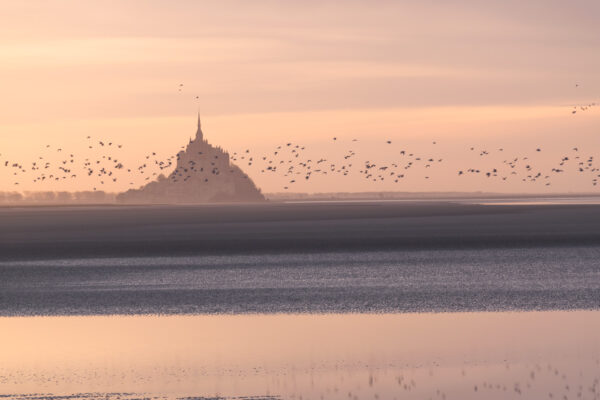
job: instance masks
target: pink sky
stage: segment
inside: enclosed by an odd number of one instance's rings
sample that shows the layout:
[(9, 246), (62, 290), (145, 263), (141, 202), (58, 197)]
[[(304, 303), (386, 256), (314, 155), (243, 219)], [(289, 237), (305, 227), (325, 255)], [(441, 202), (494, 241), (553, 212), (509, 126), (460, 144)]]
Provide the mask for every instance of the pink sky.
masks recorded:
[[(267, 155), (281, 143), (294, 142), (306, 146), (306, 158), (342, 159), (348, 150), (356, 151), (355, 166), (367, 160), (384, 165), (398, 161), (400, 148), (445, 160), (429, 170), (414, 167), (400, 185), (390, 180), (371, 182), (356, 173), (345, 177), (325, 175), (295, 185), (293, 191), (426, 190), (542, 191), (593, 191), (593, 172), (568, 171), (552, 180), (552, 186), (529, 182), (457, 176), (457, 171), (471, 167), (486, 169), (500, 166), (507, 158), (526, 157), (544, 174), (576, 146), (582, 159), (600, 154), (600, 106), (571, 115), (572, 106), (600, 102), (600, 4), (596, 1), (456, 1), (452, 2), (350, 1), (346, 2), (144, 1), (0, 1), (0, 86), (0, 160), (29, 165), (41, 156), (56, 163), (65, 157), (50, 150), (60, 148), (81, 158), (99, 158), (101, 153), (87, 150), (86, 136), (123, 143), (119, 158), (130, 166), (138, 165), (150, 151), (168, 158), (195, 133), (195, 113), (200, 106), (207, 139), (233, 152), (249, 148), (257, 155)], [(0, 167), (0, 190), (87, 190), (96, 183), (80, 177), (49, 184), (32, 183), (28, 175), (15, 176), (12, 169)], [(241, 165), (264, 191), (280, 191), (289, 178), (260, 172), (260, 165)], [(103, 190), (121, 190), (144, 182), (138, 175), (106, 186)], [(474, 156), (469, 147), (491, 151), (489, 157)], [(492, 152), (503, 147), (503, 155)]]

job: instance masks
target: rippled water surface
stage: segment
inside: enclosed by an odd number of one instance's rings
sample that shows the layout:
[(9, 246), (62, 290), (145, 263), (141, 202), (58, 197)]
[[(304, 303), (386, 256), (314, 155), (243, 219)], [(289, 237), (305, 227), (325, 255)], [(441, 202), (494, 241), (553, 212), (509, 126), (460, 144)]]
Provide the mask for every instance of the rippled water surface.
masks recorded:
[(298, 254), (271, 254), (224, 256), (105, 258), (0, 262), (0, 314), (5, 315), (38, 315), (264, 313), (422, 312), (437, 311), (536, 310), (599, 309), (600, 303), (600, 247), (553, 247), (547, 248), (407, 251), (349, 252)]

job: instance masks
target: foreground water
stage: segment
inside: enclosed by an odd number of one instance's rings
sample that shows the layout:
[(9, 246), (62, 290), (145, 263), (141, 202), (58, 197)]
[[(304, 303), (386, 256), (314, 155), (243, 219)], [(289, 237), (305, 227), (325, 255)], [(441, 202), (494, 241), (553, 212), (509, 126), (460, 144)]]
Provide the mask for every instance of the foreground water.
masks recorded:
[(550, 310), (600, 309), (600, 247), (551, 247), (545, 248), (314, 253), (308, 254), (269, 254), (226, 256), (105, 258), (0, 262), (0, 315), (41, 315), (269, 313), (424, 312), (437, 311)]
[(409, 314), (177, 316), (142, 316), (34, 317), (0, 318), (1, 343), (0, 394), (10, 398), (157, 398), (232, 398), (246, 396), (261, 398), (308, 399), (594, 399), (600, 398), (600, 312), (594, 311), (549, 312)]
[(0, 398), (39, 399), (227, 398), (282, 399), (600, 399), (600, 207), (592, 205), (528, 205), (392, 204), (371, 202), (364, 204), (271, 204), (258, 206), (122, 207), (0, 209)]

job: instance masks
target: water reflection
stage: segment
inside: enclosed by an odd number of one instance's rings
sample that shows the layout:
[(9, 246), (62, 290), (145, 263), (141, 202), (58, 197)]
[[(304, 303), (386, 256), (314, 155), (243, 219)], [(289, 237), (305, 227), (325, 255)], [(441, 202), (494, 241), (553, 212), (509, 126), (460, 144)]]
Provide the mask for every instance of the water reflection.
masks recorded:
[(29, 399), (74, 395), (83, 398), (181, 398), (185, 397), (228, 398), (255, 396), (259, 398), (312, 399), (476, 398), (482, 399), (531, 398), (600, 398), (600, 354), (600, 311), (578, 311), (571, 312), (404, 314), (174, 316), (43, 317), (0, 318), (0, 394)]

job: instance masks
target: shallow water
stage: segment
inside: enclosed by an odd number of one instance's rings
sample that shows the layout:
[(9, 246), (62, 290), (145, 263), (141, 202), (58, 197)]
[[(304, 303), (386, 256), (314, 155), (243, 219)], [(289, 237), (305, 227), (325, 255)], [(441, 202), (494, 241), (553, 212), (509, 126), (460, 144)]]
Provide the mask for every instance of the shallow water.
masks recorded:
[(349, 252), (298, 254), (268, 254), (225, 256), (101, 258), (0, 262), (0, 315), (41, 315), (271, 313), (424, 312), (436, 311), (549, 310), (600, 309), (600, 247), (553, 247), (549, 248), (459, 250)]
[(465, 206), (453, 204), (409, 205), (362, 204), (337, 207), (306, 205), (273, 205), (266, 207), (165, 207), (67, 210), (60, 209), (0, 210), (0, 333), (0, 398), (44, 399), (233, 398), (274, 399), (511, 399), (599, 399), (600, 394), (600, 215), (596, 206)]
[(231, 398), (243, 396), (291, 399), (427, 399), (598, 398), (600, 391), (600, 312), (595, 311), (553, 312), (409, 314), (177, 316), (63, 317), (34, 317), (0, 318), (1, 343), (0, 393), (11, 398), (59, 398), (73, 395), (77, 398), (180, 398), (184, 397)]

